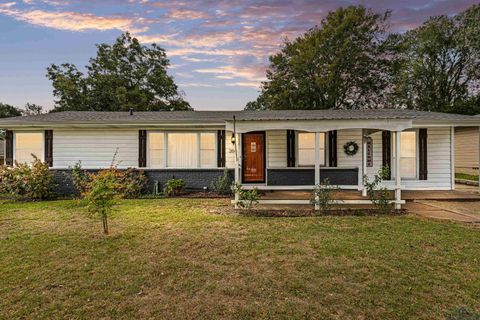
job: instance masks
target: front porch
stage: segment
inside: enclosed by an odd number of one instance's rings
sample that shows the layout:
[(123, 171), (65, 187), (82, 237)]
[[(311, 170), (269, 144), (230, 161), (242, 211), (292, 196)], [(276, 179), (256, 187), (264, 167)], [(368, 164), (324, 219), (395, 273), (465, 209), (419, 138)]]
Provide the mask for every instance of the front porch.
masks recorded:
[[(401, 155), (401, 133), (405, 130), (412, 130), (412, 124), (410, 120), (345, 121), (341, 122), (325, 121), (298, 121), (292, 120), (287, 123), (283, 122), (254, 123), (238, 122), (227, 123), (227, 130), (231, 131), (234, 156), (235, 182), (245, 189), (258, 189), (267, 194), (260, 200), (261, 204), (283, 205), (292, 204), (310, 204), (310, 191), (327, 179), (330, 183), (344, 192), (334, 196), (334, 201), (340, 205), (371, 205), (364, 182), (364, 177), (373, 178), (380, 168), (386, 166), (392, 169), (389, 177), (381, 185), (392, 191), (392, 202), (398, 210), (406, 201), (400, 196), (406, 185), (401, 177), (402, 165), (401, 157), (394, 157), (395, 153)], [(423, 168), (417, 163), (418, 157), (414, 158), (415, 179), (410, 179), (410, 184), (420, 180), (418, 173)], [(445, 189), (451, 189), (449, 177), (448, 181), (439, 187)], [(280, 198), (274, 197), (272, 191), (282, 191)], [(295, 194), (288, 191), (304, 190), (308, 192)], [(353, 152), (347, 152), (347, 146), (353, 146)], [(237, 196), (233, 202), (235, 206), (239, 200)], [(258, 131), (259, 127), (265, 127), (264, 131)], [(446, 128), (449, 135), (451, 128)]]

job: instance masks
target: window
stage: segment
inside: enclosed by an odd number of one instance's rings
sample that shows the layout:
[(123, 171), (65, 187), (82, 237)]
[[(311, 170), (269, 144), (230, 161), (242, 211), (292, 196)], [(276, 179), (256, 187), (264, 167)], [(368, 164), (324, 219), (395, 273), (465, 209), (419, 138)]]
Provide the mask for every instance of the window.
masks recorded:
[(165, 138), (164, 133), (158, 132), (150, 132), (148, 137), (149, 145), (149, 166), (153, 168), (158, 168), (165, 167), (165, 144), (164, 140)]
[[(417, 131), (407, 131), (405, 132), (401, 132), (401, 140), (400, 169), (402, 178), (417, 178)], [(394, 146), (393, 151), (394, 156), (393, 157), (395, 160), (395, 148)], [(392, 146), (396, 145), (393, 142)], [(394, 159), (394, 164), (396, 163)]]
[(213, 168), (217, 166), (216, 149), (216, 133), (210, 132), (195, 133), (191, 132), (149, 132), (148, 147), (148, 166), (152, 168)]
[(215, 139), (216, 135), (213, 133), (200, 133), (200, 166), (203, 168), (209, 168), (216, 167), (216, 156)]
[(167, 155), (168, 153), (167, 167), (180, 168), (196, 168), (198, 165), (197, 154), (198, 156), (197, 141), (197, 133), (167, 133)]
[[(298, 166), (315, 166), (315, 133), (298, 133)], [(325, 134), (320, 132), (320, 147), (319, 145), (320, 153), (320, 165), (325, 165)]]
[(15, 133), (15, 160), (19, 163), (29, 163), (33, 162), (32, 154), (33, 154), (43, 161), (43, 149), (44, 141), (42, 133)]

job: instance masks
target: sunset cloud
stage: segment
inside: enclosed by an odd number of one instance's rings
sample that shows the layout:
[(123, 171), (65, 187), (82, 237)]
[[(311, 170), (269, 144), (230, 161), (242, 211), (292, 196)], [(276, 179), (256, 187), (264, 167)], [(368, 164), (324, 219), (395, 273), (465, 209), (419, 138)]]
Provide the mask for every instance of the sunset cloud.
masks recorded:
[[(55, 55), (62, 51), (62, 46), (78, 45), (79, 36), (70, 32), (81, 32), (90, 35), (81, 45), (92, 49), (97, 42), (111, 43), (117, 33), (128, 31), (145, 45), (155, 43), (164, 48), (171, 63), (169, 71), (180, 82), (179, 86), (185, 89), (188, 98), (189, 92), (206, 92), (205, 102), (211, 103), (211, 93), (219, 89), (236, 97), (235, 87), (251, 88), (252, 99), (265, 79), (269, 56), (279, 51), (285, 40), (292, 40), (320, 23), (329, 12), (341, 6), (362, 5), (380, 13), (391, 9), (390, 32), (403, 32), (419, 25), (431, 16), (440, 15), (453, 15), (479, 2), (476, 0), (387, 0), (383, 1), (369, 0), (306, 0), (298, 1), (276, 0), (181, 0), (177, 1), (161, 0), (112, 0), (104, 1), (82, 0), (0, 0), (0, 18), (5, 21), (4, 25), (9, 27), (10, 23), (35, 25), (34, 33), (43, 28), (57, 32), (52, 39), (65, 37), (64, 31), (70, 31), (62, 43), (48, 43)], [(3, 38), (12, 37), (13, 42), (23, 38), (16, 36), (15, 32), (30, 32), (28, 28), (10, 28)], [(49, 56), (47, 62), (42, 67), (42, 80), (45, 66), (52, 62)], [(71, 61), (67, 55), (64, 61)]]
[(173, 9), (168, 12), (167, 17), (172, 18), (170, 19), (186, 20), (205, 19), (209, 18), (209, 15), (203, 12), (194, 10), (184, 9)]
[(135, 27), (135, 20), (123, 17), (105, 17), (88, 14), (72, 12), (51, 12), (40, 10), (31, 10), (25, 11), (14, 9), (5, 5), (0, 7), (0, 13), (10, 16), (17, 20), (23, 21), (34, 25), (62, 30), (73, 31), (98, 30), (102, 31), (115, 29), (136, 32), (142, 32), (148, 30), (148, 28), (139, 28)]

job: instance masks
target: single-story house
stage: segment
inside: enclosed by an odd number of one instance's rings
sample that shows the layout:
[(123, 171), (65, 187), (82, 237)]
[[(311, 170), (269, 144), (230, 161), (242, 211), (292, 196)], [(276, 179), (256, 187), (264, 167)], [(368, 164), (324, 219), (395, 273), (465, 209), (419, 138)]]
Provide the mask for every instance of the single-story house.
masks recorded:
[(455, 167), (456, 173), (474, 174), (478, 174), (479, 170), (479, 153), (480, 141), (478, 141), (479, 133), (479, 127), (459, 127), (455, 129)]
[(480, 118), (471, 116), (404, 110), (380, 110), (324, 110), (145, 112), (64, 112), (0, 119), (0, 127), (6, 129), (6, 164), (32, 161), (31, 153), (38, 156), (56, 172), (60, 184), (67, 190), (69, 169), (80, 160), (84, 168), (94, 170), (109, 167), (114, 156), (120, 168), (140, 168), (145, 170), (152, 189), (155, 182), (161, 184), (171, 177), (184, 179), (190, 188), (202, 189), (210, 187), (211, 182), (223, 174), (224, 168), (230, 169), (234, 180), (245, 188), (255, 188), (267, 190), (309, 190), (326, 178), (342, 189), (360, 190), (366, 196), (363, 179), (365, 175), (371, 178), (383, 165), (391, 168), (390, 175), (383, 185), (394, 191), (397, 209), (402, 203), (401, 190), (454, 190), (455, 152), (455, 127), (480, 127)]

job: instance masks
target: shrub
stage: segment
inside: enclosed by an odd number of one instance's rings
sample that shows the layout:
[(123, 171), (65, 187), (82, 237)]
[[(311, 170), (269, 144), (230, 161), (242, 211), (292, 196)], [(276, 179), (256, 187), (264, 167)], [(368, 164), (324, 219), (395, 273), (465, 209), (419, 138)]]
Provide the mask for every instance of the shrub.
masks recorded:
[(211, 186), (212, 190), (221, 195), (229, 195), (232, 193), (231, 184), (231, 179), (230, 174), (227, 168), (225, 168), (222, 176), (219, 177), (219, 178), (212, 182)]
[(367, 193), (374, 206), (378, 209), (383, 213), (388, 213), (392, 211), (393, 205), (390, 199), (390, 192), (384, 187), (380, 189), (379, 185), (389, 174), (389, 166), (385, 166), (380, 168), (378, 172), (374, 177), (373, 181), (370, 182), (367, 175), (364, 175), (364, 184), (367, 189)]
[(143, 171), (139, 171), (132, 168), (130, 168), (125, 171), (117, 171), (116, 175), (119, 183), (119, 189), (118, 191), (122, 198), (127, 198), (129, 199), (134, 198), (138, 198), (142, 192), (145, 188), (147, 183), (147, 179)]
[(310, 203), (316, 207), (318, 206), (320, 212), (325, 213), (330, 210), (333, 204), (332, 193), (338, 190), (338, 186), (333, 186), (330, 184), (330, 180), (327, 178), (322, 181), (322, 183), (315, 186), (312, 192), (312, 197)]
[(164, 193), (168, 196), (176, 196), (180, 194), (184, 191), (186, 184), (184, 180), (180, 179), (176, 179), (172, 178), (174, 179), (169, 179), (166, 183), (164, 189)]
[[(117, 193), (120, 198), (137, 198), (140, 196), (146, 185), (147, 179), (143, 171), (139, 171), (133, 168), (130, 168), (126, 170), (119, 170), (113, 165), (106, 171), (110, 171), (117, 181), (118, 182)], [(96, 174), (89, 174), (81, 168), (81, 163), (79, 160), (72, 169), (72, 177), (73, 183), (78, 193), (82, 194), (86, 191), (89, 180)]]
[(90, 174), (83, 195), (85, 201), (86, 201), (88, 209), (92, 214), (96, 214), (102, 219), (103, 231), (106, 235), (109, 233), (108, 224), (108, 217), (116, 203), (116, 199), (120, 197), (118, 190), (120, 189), (119, 180), (116, 174), (116, 168), (113, 167), (109, 169), (100, 171), (98, 174)]
[(241, 185), (236, 183), (232, 185), (232, 192), (233, 190), (234, 194), (238, 194), (238, 200), (237, 204), (240, 208), (248, 210), (250, 210), (253, 204), (257, 204), (260, 197), (260, 194), (257, 188), (254, 188), (249, 190), (243, 189)]
[(86, 171), (82, 169), (81, 162), (82, 161), (79, 161), (71, 168), (72, 172), (72, 178), (73, 184), (76, 190), (79, 195), (83, 194), (85, 191), (88, 180), (88, 175)]
[(41, 200), (50, 198), (54, 196), (54, 192), (55, 184), (53, 174), (49, 169), (48, 164), (44, 163), (33, 154), (34, 160), (32, 164), (23, 164), (15, 163), (15, 167), (8, 167), (4, 166), (0, 167), (0, 193), (3, 193), (35, 200)]

